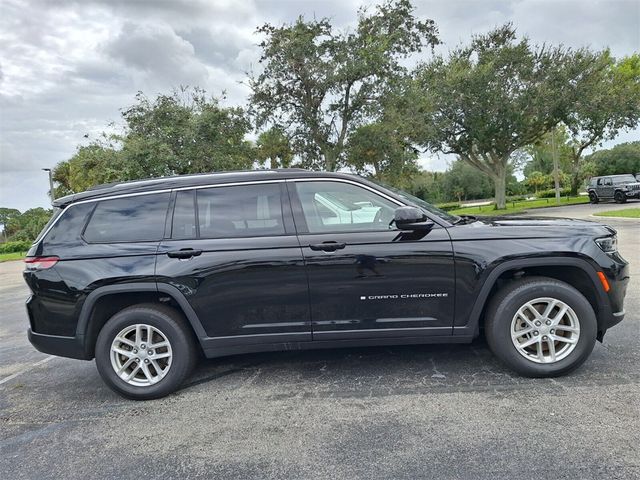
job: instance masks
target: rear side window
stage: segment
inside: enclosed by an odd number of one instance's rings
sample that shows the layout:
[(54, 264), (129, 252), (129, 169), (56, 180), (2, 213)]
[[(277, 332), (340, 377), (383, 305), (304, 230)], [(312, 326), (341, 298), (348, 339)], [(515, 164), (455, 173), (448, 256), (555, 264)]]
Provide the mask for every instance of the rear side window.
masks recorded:
[(281, 188), (279, 184), (254, 185), (210, 188), (197, 190), (197, 198), (198, 228), (200, 238), (226, 238), (260, 236), (285, 235), (285, 231), (281, 198)]
[(172, 225), (172, 233), (171, 238), (176, 239), (187, 239), (196, 238), (197, 236), (195, 213), (195, 193), (192, 189), (191, 191), (179, 191), (176, 196)]
[(94, 211), (84, 232), (84, 237), (87, 242), (94, 243), (129, 242), (154, 241), (160, 240), (163, 236), (166, 216), (170, 195), (169, 193), (143, 195), (100, 201), (96, 206)]

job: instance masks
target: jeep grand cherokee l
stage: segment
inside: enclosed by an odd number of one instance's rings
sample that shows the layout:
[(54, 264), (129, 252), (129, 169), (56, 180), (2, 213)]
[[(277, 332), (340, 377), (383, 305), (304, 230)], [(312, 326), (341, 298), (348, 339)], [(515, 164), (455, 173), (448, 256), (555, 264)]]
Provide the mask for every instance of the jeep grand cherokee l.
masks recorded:
[(24, 277), (32, 292), (27, 302), (30, 342), (44, 353), (95, 361), (100, 374), (110, 388), (132, 399), (157, 398), (176, 390), (189, 374), (199, 355), (212, 357), (249, 352), (352, 346), (470, 342), (483, 331), (494, 354), (515, 371), (531, 377), (558, 376), (581, 365), (608, 329), (624, 318), (623, 301), (629, 277), (628, 263), (617, 252), (615, 230), (596, 223), (567, 219), (520, 218), (480, 219), (450, 215), (421, 200), (352, 175), (291, 169), (184, 176), (105, 185), (54, 201), (58, 212), (28, 252)]

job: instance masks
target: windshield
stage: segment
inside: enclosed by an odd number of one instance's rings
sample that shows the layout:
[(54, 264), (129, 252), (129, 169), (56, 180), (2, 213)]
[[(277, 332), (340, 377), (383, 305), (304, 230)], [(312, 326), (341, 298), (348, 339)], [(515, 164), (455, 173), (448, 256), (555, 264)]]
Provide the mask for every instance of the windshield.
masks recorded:
[(393, 192), (411, 205), (418, 207), (450, 223), (455, 224), (460, 220), (460, 217), (450, 214), (419, 198), (402, 190), (373, 179), (367, 179)]
[(615, 184), (630, 183), (635, 183), (636, 181), (635, 177), (633, 175), (629, 174), (630, 175), (622, 175), (614, 177), (613, 178), (613, 183)]

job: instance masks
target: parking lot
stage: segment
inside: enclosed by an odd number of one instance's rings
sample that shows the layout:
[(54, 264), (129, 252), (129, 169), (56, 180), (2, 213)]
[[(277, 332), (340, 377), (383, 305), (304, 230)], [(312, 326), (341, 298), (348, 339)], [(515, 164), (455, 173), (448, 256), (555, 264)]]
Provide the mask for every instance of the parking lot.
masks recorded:
[(601, 221), (618, 229), (620, 250), (631, 263), (632, 280), (626, 298), (626, 321), (607, 333), (584, 366), (569, 376), (553, 379), (528, 379), (516, 376), (497, 362), (481, 339), (470, 345), (431, 345), (256, 354), (204, 361), (184, 389), (166, 399), (144, 402), (126, 401), (105, 387), (92, 363), (48, 356), (35, 351), (27, 341), (24, 302), (29, 292), (22, 281), (20, 261), (0, 265), (0, 478), (181, 478), (386, 478), (491, 479), (639, 478), (640, 466), (640, 220), (593, 218), (591, 212), (638, 206), (639, 202), (626, 204), (582, 205), (538, 211), (535, 215), (566, 216)]

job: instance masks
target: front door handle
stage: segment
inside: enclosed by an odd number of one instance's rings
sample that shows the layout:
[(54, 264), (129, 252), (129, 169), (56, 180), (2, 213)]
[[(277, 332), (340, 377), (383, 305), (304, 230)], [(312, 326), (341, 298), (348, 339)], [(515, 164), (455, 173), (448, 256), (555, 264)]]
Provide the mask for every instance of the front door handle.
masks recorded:
[(167, 252), (167, 256), (171, 258), (188, 259), (202, 254), (202, 250), (195, 249), (189, 248), (177, 250)]
[(340, 249), (344, 249), (347, 243), (342, 242), (328, 241), (318, 244), (310, 244), (309, 246), (312, 250), (317, 251), (321, 251), (332, 252)]

